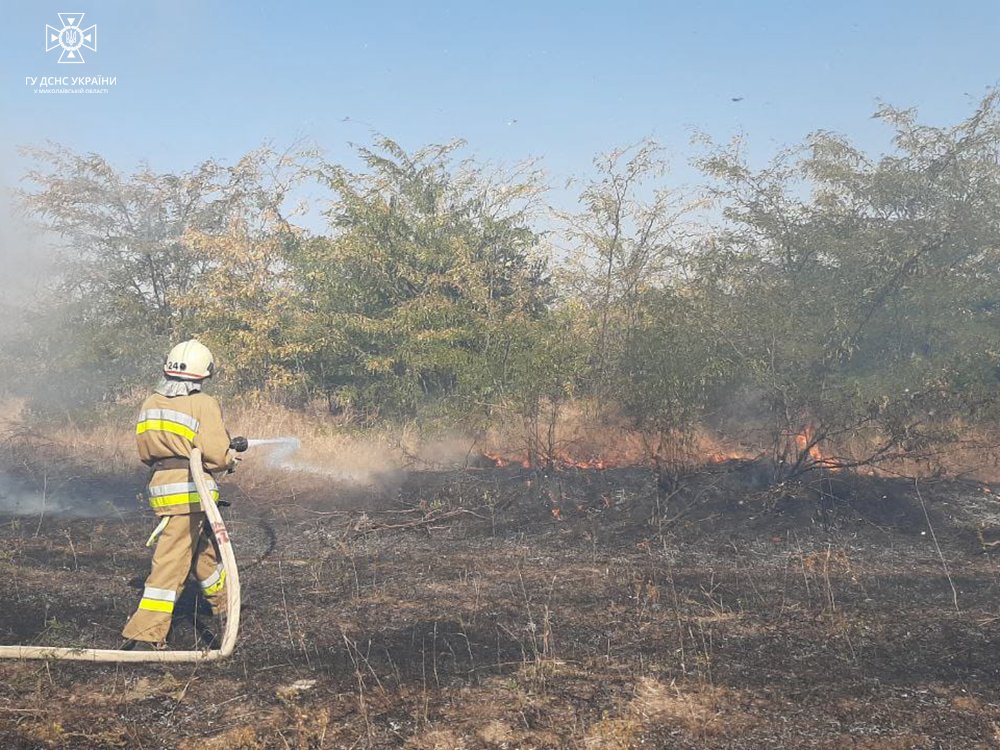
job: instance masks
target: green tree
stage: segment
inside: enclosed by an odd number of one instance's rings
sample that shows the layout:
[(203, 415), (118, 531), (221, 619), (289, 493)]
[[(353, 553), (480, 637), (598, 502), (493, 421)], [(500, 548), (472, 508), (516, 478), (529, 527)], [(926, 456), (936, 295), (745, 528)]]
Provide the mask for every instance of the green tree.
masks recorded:
[(413, 414), (424, 404), (447, 397), (486, 407), (505, 384), (510, 343), (517, 329), (544, 312), (547, 292), (546, 266), (538, 248), (538, 237), (526, 221), (541, 190), (536, 175), (491, 173), (471, 162), (456, 164), (452, 156), (462, 143), (427, 147), (410, 155), (390, 139), (380, 139), (374, 148), (358, 149), (367, 171), (354, 173), (339, 165), (324, 164), (320, 174), (335, 196), (329, 212), (332, 236), (303, 243), (295, 260), (307, 320), (303, 330), (308, 363), (317, 385), (335, 407), (348, 407), (365, 419), (390, 414)]
[[(874, 461), (895, 451), (919, 448), (938, 437), (948, 417), (962, 414), (995, 398), (998, 354), (997, 301), (1000, 290), (1000, 229), (994, 208), (1000, 191), (1000, 127), (996, 94), (989, 95), (970, 119), (948, 129), (917, 125), (914, 113), (885, 107), (877, 115), (895, 128), (895, 153), (873, 161), (838, 135), (814, 134), (804, 151), (786, 153), (764, 170), (751, 171), (734, 148), (704, 160), (705, 171), (719, 181), (728, 225), (702, 259), (699, 277), (715, 310), (715, 337), (730, 349), (752, 386), (762, 389), (769, 409), (775, 454), (786, 473), (796, 474), (816, 466)], [(832, 440), (864, 434), (871, 448), (866, 456), (825, 456), (817, 450)]]
[[(21, 194), (22, 205), (61, 246), (60, 270), (28, 318), (30, 324), (24, 335), (7, 347), (23, 368), (18, 389), (38, 396), (38, 402), (90, 404), (126, 395), (137, 383), (146, 383), (171, 341), (205, 331), (225, 321), (198, 319), (205, 307), (190, 303), (218, 278), (221, 270), (233, 267), (217, 253), (206, 252), (207, 242), (190, 242), (191, 238), (225, 237), (237, 226), (259, 238), (261, 221), (286, 232), (287, 224), (275, 216), (287, 192), (276, 176), (286, 169), (288, 157), (261, 148), (228, 167), (210, 160), (187, 172), (158, 174), (145, 165), (133, 174), (123, 174), (98, 154), (80, 155), (62, 147), (26, 150), (37, 165), (26, 175), (29, 188)], [(234, 297), (251, 298), (232, 286), (238, 275), (230, 275), (228, 289)]]
[(21, 195), (22, 205), (61, 246), (59, 273), (29, 316), (31, 325), (25, 337), (12, 345), (21, 353), (17, 360), (36, 377), (21, 382), (21, 387), (43, 397), (44, 402), (92, 402), (124, 393), (138, 380), (181, 323), (175, 297), (189, 290), (203, 268), (181, 241), (184, 233), (193, 226), (210, 232), (218, 226), (225, 212), (220, 206), (224, 172), (211, 160), (184, 174), (156, 174), (145, 165), (132, 175), (123, 175), (98, 154), (77, 154), (59, 146), (25, 150), (37, 165), (26, 176), (30, 187)]
[(634, 425), (652, 438), (647, 446), (662, 488), (674, 488), (682, 476), (702, 457), (695, 455), (695, 428), (703, 423), (707, 413), (718, 400), (721, 391), (736, 380), (735, 359), (719, 339), (708, 334), (714, 323), (710, 318), (715, 312), (696, 286), (679, 280), (672, 285), (647, 290), (638, 301), (634, 334), (629, 339), (616, 369), (620, 382), (617, 399), (624, 413)]
[(568, 295), (580, 305), (585, 324), (590, 330), (590, 346), (595, 382), (590, 385), (600, 395), (606, 396), (620, 390), (624, 374), (620, 368), (622, 358), (638, 329), (644, 293), (667, 282), (681, 260), (687, 232), (683, 218), (698, 204), (652, 184), (668, 170), (660, 148), (654, 141), (645, 140), (634, 146), (616, 149), (594, 159), (597, 177), (587, 183), (580, 196), (582, 212), (563, 215), (570, 252), (560, 274), (562, 284)]
[(304, 351), (296, 333), (299, 322), (301, 301), (290, 260), (305, 234), (291, 223), (284, 210), (290, 192), (303, 178), (310, 152), (292, 149), (279, 154), (266, 147), (245, 155), (230, 171), (227, 193), (227, 223), (221, 231), (207, 232), (191, 228), (182, 239), (192, 257), (197, 259), (203, 269), (192, 286), (177, 302), (191, 328), (220, 354), (230, 375), (224, 380), (226, 387), (241, 393), (255, 393), (274, 399), (300, 396), (305, 376), (299, 357)]

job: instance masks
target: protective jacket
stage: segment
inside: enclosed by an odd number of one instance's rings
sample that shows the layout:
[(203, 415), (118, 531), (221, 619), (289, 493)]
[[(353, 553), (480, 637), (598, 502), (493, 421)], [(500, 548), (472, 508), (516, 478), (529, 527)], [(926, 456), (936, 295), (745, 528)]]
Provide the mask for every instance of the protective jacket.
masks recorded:
[[(202, 450), (204, 467), (209, 473), (227, 468), (230, 436), (224, 425), (221, 409), (216, 399), (199, 391), (187, 395), (168, 397), (155, 392), (143, 403), (136, 427), (136, 436), (140, 458), (153, 471), (149, 484), (149, 505), (158, 516), (193, 513), (201, 510), (200, 498), (185, 460), (189, 457), (193, 446)], [(208, 477), (213, 499), (218, 499), (218, 488), (213, 479)]]

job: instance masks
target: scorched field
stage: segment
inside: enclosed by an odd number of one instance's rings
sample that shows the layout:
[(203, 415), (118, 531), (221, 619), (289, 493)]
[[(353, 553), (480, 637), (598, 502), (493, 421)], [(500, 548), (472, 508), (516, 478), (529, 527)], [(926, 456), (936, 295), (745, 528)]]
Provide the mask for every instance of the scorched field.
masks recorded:
[[(987, 486), (955, 480), (910, 480), (830, 474), (776, 487), (765, 484), (758, 463), (730, 461), (707, 467), (668, 492), (645, 469), (570, 469), (546, 474), (513, 467), (412, 473), (361, 491), (318, 483), (290, 492), (279, 477), (250, 491), (230, 481), (227, 517), (243, 577), (244, 617), (237, 653), (225, 663), (164, 666), (5, 661), (0, 664), (0, 748), (216, 749), (323, 748), (499, 749), (504, 748), (811, 748), (885, 750), (1000, 747), (1000, 578), (990, 544), (1000, 533), (1000, 505)], [(139, 502), (144, 476), (74, 475), (64, 467), (60, 477), (45, 476), (46, 493), (72, 492), (107, 511), (91, 519), (44, 512), (3, 518), (0, 526), (1, 643), (117, 648), (119, 629), (135, 605), (150, 561), (144, 542), (154, 523)], [(189, 591), (175, 619), (171, 646), (188, 649), (215, 627)], [(38, 472), (10, 465), (10, 481), (37, 488)]]

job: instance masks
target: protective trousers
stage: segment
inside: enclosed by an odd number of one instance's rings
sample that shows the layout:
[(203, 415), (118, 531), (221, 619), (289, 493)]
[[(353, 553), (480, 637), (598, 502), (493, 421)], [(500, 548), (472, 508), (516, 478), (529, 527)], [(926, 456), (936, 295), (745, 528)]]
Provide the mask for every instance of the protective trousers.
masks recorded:
[(143, 595), (136, 611), (125, 625), (122, 634), (128, 639), (158, 643), (164, 642), (169, 631), (175, 603), (192, 571), (215, 615), (225, 611), (225, 571), (219, 560), (219, 554), (214, 541), (206, 527), (204, 511), (170, 516), (160, 536), (153, 556), (151, 573), (146, 580)]

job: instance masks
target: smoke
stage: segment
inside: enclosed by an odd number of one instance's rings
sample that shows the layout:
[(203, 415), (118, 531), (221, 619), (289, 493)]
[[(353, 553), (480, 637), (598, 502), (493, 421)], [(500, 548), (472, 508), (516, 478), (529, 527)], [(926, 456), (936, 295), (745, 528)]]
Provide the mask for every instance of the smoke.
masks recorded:
[(40, 286), (44, 284), (51, 274), (55, 251), (51, 237), (46, 236), (44, 230), (25, 219), (16, 208), (16, 197), (8, 186), (0, 183), (0, 262), (4, 271), (0, 281), (0, 304), (8, 309), (15, 309), (32, 301), (37, 295)]
[(326, 479), (346, 485), (379, 487), (385, 489), (395, 486), (411, 471), (434, 471), (462, 469), (467, 466), (472, 449), (469, 439), (456, 436), (440, 436), (432, 440), (382, 435), (359, 436), (355, 435), (322, 435), (308, 441), (304, 446), (298, 437), (290, 436), (250, 439), (251, 456), (259, 456), (265, 468)]
[[(16, 208), (16, 197), (0, 172), (0, 267), (3, 271), (0, 275), (0, 330), (0, 354), (9, 364), (11, 356), (17, 356), (16, 348), (29, 340), (27, 312), (36, 304), (40, 296), (51, 283), (55, 250), (51, 240), (39, 227), (31, 224)], [(19, 367), (7, 365), (0, 373), (0, 394), (9, 391), (24, 391), (26, 384), (20, 379), (21, 373)], [(14, 352), (10, 348), (16, 345)]]
[(37, 516), (56, 515), (64, 517), (93, 518), (110, 515), (118, 511), (115, 505), (109, 501), (101, 502), (93, 498), (84, 503), (78, 495), (64, 490), (50, 491), (44, 487), (40, 489), (8, 474), (0, 473), (0, 514), (8, 516)]

